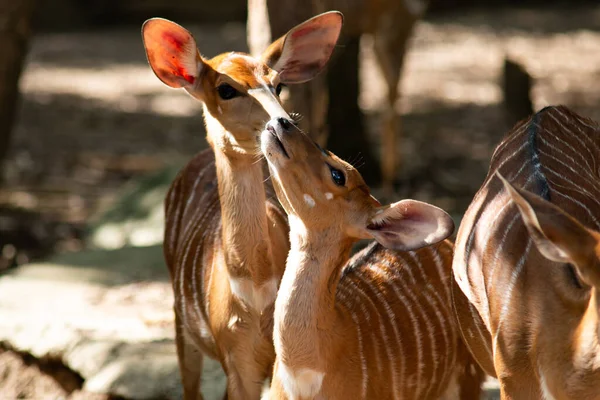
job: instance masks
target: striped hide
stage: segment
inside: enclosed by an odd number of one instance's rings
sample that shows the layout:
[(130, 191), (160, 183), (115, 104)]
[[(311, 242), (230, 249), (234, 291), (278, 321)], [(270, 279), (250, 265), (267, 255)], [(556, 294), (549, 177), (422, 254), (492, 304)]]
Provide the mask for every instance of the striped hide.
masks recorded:
[[(584, 279), (590, 268), (600, 268), (592, 246), (573, 239), (573, 230), (594, 237), (588, 230), (600, 230), (600, 129), (596, 123), (580, 116), (563, 106), (545, 108), (513, 128), (495, 149), (487, 177), (467, 211), (458, 232), (453, 267), (456, 282), (454, 303), (463, 336), (473, 355), (488, 374), (499, 377), (502, 399), (600, 399), (600, 348), (598, 342), (598, 306), (595, 286)], [(500, 176), (506, 179), (505, 187)]]
[(447, 399), (478, 399), (483, 375), (462, 341), (452, 308), (450, 288), (453, 248), (449, 240), (439, 244), (415, 251), (401, 252), (387, 249), (375, 242), (352, 257), (343, 271), (337, 290), (336, 301), (341, 312), (349, 316), (352, 323), (348, 329), (352, 339), (347, 341), (346, 356), (338, 364), (338, 375), (352, 377), (343, 381), (344, 387), (335, 387), (334, 393), (345, 393), (335, 398), (374, 399)]
[[(252, 335), (246, 337), (255, 348), (253, 354), (260, 357), (256, 362), (264, 367), (258, 371), (263, 375), (257, 376), (251, 373), (239, 379), (261, 380), (268, 376), (274, 354), (270, 337), (271, 333), (253, 329), (254, 325), (268, 325), (269, 321), (261, 321), (250, 311), (238, 304), (232, 296), (218, 295), (229, 290), (229, 275), (224, 266), (224, 252), (222, 244), (222, 221), (215, 165), (215, 156), (210, 148), (195, 156), (180, 172), (170, 187), (165, 204), (165, 219), (164, 256), (170, 273), (175, 299), (176, 332), (180, 343), (177, 349), (182, 371), (194, 371), (188, 375), (201, 377), (202, 359), (197, 350), (218, 360), (227, 368), (226, 355), (229, 349), (220, 347), (216, 341), (228, 343), (229, 336), (236, 334)], [(271, 184), (269, 180), (265, 184), (267, 214), (284, 226), (287, 218), (276, 199)], [(264, 314), (263, 318), (272, 319), (272, 314)], [(211, 303), (211, 298), (220, 300)]]
[[(275, 191), (288, 216), (290, 231), (290, 249), (275, 303), (273, 337), (276, 359), (268, 399), (340, 399), (397, 399), (412, 400), (443, 399), (478, 399), (483, 375), (462, 341), (452, 308), (451, 282), (452, 244), (444, 240), (453, 233), (454, 223), (448, 214), (433, 205), (413, 200), (404, 200), (383, 206), (373, 197), (359, 172), (349, 164), (322, 148), (291, 123), (278, 119), (270, 121), (261, 135), (261, 148), (271, 170)], [(350, 259), (351, 246), (360, 238), (377, 240)]]

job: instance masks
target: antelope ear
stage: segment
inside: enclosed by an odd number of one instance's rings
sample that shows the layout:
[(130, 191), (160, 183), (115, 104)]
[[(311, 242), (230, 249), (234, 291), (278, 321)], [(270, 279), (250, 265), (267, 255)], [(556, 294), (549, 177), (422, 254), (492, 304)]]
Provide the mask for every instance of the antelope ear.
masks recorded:
[(452, 234), (454, 230), (454, 222), (446, 212), (432, 205), (414, 200), (404, 200), (378, 209), (366, 228), (367, 233), (385, 247), (404, 251), (413, 250), (440, 242)]
[(541, 254), (550, 260), (563, 263), (577, 263), (578, 258), (583, 255), (590, 254), (595, 248), (596, 240), (591, 233), (581, 224), (557, 206), (532, 193), (514, 186), (501, 175), (497, 173), (498, 178), (502, 181), (512, 200), (517, 206), (524, 223), (531, 237)]
[(153, 18), (146, 21), (142, 27), (142, 37), (148, 61), (155, 75), (165, 84), (174, 88), (190, 88), (195, 85), (204, 64), (198, 52), (195, 40), (189, 31), (174, 22), (160, 18)]
[(301, 83), (311, 80), (323, 69), (329, 60), (339, 37), (343, 22), (343, 15), (337, 11), (330, 11), (316, 16), (296, 26), (283, 36), (271, 44), (262, 54), (261, 59), (273, 69), (279, 72), (281, 81), (289, 84)]

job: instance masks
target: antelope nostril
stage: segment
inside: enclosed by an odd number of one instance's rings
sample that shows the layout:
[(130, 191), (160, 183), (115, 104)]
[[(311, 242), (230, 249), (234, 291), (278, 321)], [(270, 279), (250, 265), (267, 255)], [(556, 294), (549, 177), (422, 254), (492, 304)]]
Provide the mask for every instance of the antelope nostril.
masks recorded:
[(292, 127), (292, 123), (288, 120), (285, 118), (281, 118), (281, 117), (277, 119), (280, 125), (281, 125), (283, 129), (287, 131), (291, 129)]

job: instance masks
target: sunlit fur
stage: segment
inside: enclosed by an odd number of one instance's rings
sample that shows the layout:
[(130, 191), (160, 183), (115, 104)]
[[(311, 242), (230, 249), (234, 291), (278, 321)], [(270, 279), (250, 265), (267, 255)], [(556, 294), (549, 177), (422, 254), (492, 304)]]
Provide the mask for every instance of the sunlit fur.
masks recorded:
[[(369, 189), (356, 169), (330, 153), (319, 148), (298, 129), (278, 134), (287, 157), (268, 131), (263, 132), (261, 145), (270, 166), (278, 196), (289, 215), (291, 247), (275, 306), (274, 341), (277, 355), (271, 387), (267, 397), (271, 399), (458, 399), (478, 399), (483, 376), (461, 341), (457, 325), (452, 312), (450, 287), (452, 246), (448, 240), (416, 251), (400, 252), (386, 249), (375, 242), (349, 260), (349, 251), (358, 237), (368, 237), (366, 226), (380, 213), (386, 212), (370, 194)], [(342, 170), (346, 178), (345, 187), (339, 186), (332, 180), (330, 166)], [(305, 200), (306, 194), (314, 200), (314, 204)]]
[[(598, 289), (600, 285), (600, 188), (600, 129), (596, 123), (581, 117), (564, 106), (546, 108), (515, 126), (497, 147), (492, 158), (487, 178), (466, 213), (458, 233), (453, 267), (457, 282), (455, 304), (463, 336), (475, 357), (488, 373), (499, 377), (502, 399), (600, 399), (600, 362)], [(507, 180), (504, 186), (498, 173)]]
[[(273, 305), (289, 247), (287, 220), (275, 198), (269, 182), (265, 183), (264, 164), (258, 154), (258, 134), (268, 119), (277, 116), (287, 116), (276, 93), (276, 87), (281, 82), (279, 72), (272, 68), (279, 58), (273, 54), (286, 54), (300, 72), (304, 63), (296, 48), (280, 40), (263, 55), (269, 63), (242, 53), (228, 52), (207, 60), (200, 56), (192, 35), (178, 24), (162, 19), (152, 19), (145, 23), (142, 31), (149, 62), (157, 77), (171, 87), (182, 88), (203, 103), (208, 142), (212, 148), (199, 154), (183, 168), (171, 186), (165, 204), (165, 226), (164, 254), (171, 276), (175, 296), (176, 340), (185, 399), (201, 398), (200, 389), (203, 353), (219, 360), (227, 376), (227, 396), (231, 399), (259, 399), (264, 380), (271, 374), (274, 353), (270, 330)], [(323, 17), (318, 16), (291, 30), (315, 28), (315, 35), (323, 40), (323, 47), (332, 49), (341, 28), (341, 15), (330, 12)], [(311, 56), (308, 77), (319, 72), (313, 68), (314, 57), (319, 57), (322, 64), (326, 63), (331, 53), (322, 50), (317, 42), (308, 50), (298, 41), (293, 44), (302, 47), (301, 54)], [(237, 96), (223, 100), (218, 93), (218, 86), (228, 84), (237, 90)], [(319, 35), (319, 27), (327, 28), (328, 35)]]

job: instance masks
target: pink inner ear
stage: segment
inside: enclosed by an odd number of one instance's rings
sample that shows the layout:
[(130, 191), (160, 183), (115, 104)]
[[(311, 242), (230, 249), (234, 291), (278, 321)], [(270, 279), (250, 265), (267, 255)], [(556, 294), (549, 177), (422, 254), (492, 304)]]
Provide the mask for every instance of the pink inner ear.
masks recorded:
[(289, 83), (301, 83), (310, 80), (322, 70), (329, 60), (339, 36), (342, 24), (342, 16), (338, 13), (334, 12), (322, 15), (307, 21), (291, 31), (286, 38), (281, 57), (273, 68), (280, 72), (282, 81)]
[(188, 84), (194, 84), (196, 79), (197, 69), (196, 54), (197, 52), (195, 42), (191, 35), (188, 31), (176, 24), (165, 20), (152, 20), (147, 22), (147, 26), (144, 27), (144, 40), (149, 62), (153, 70), (160, 79), (169, 86), (176, 87), (184, 86), (184, 80)]
[(186, 56), (185, 52), (186, 48), (185, 47), (189, 42), (189, 37), (181, 35), (180, 33), (174, 32), (166, 31), (162, 33), (162, 38), (165, 43), (160, 56), (166, 61), (170, 61), (173, 68), (170, 72), (184, 79), (192, 85), (195, 81), (195, 77), (189, 73), (188, 69), (182, 64), (182, 58)]
[(297, 39), (301, 37), (311, 33), (318, 29), (319, 27), (315, 25), (311, 26), (308, 26), (301, 29), (299, 29), (293, 32), (292, 37), (293, 39)]

